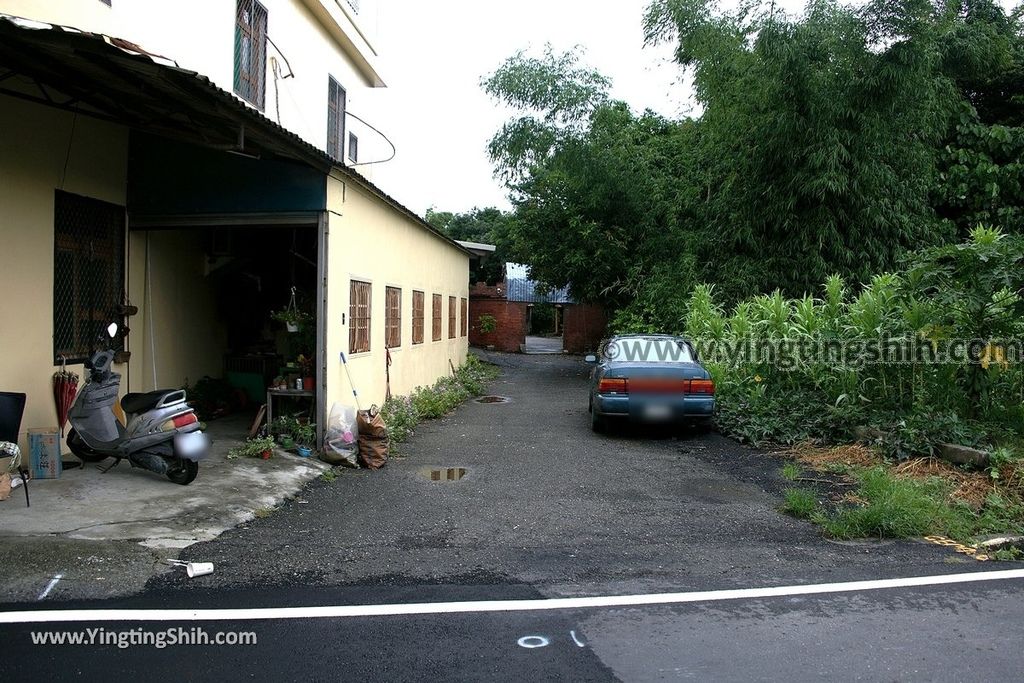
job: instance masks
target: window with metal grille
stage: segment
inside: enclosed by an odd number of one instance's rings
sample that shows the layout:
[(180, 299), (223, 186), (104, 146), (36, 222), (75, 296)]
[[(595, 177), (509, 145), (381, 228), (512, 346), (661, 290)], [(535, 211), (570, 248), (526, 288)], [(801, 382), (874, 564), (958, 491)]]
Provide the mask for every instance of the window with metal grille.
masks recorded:
[(465, 337), (468, 335), (468, 300), (462, 297), (461, 302), (460, 336)]
[(236, 15), (234, 89), (236, 93), (262, 111), (265, 105), (267, 25), (268, 16), (267, 11), (262, 5), (254, 0), (238, 0)]
[(402, 289), (394, 287), (386, 287), (385, 310), (385, 342), (386, 348), (397, 348), (401, 346), (401, 309)]
[[(59, 364), (61, 355), (69, 362), (81, 362), (87, 358), (95, 342), (109, 323), (117, 320), (117, 307), (123, 303), (124, 289), (125, 209), (118, 205), (57, 190), (55, 194), (54, 212), (53, 348), (55, 364)], [(121, 343), (117, 342), (114, 350), (122, 350)]]
[(327, 153), (337, 161), (342, 161), (344, 157), (346, 96), (346, 91), (333, 77), (329, 77), (328, 118)]
[(354, 133), (349, 133), (348, 140), (348, 157), (351, 162), (358, 163), (358, 138)]
[(452, 339), (456, 337), (456, 319), (457, 315), (456, 308), (456, 297), (450, 295), (448, 303), (448, 338)]
[(434, 293), (432, 301), (432, 341), (440, 341), (442, 337), (442, 295)]
[(371, 283), (353, 280), (350, 284), (350, 312), (349, 316), (350, 342), (350, 353), (370, 352), (371, 310)]
[(424, 329), (425, 323), (424, 319), (425, 311), (425, 297), (424, 292), (414, 290), (413, 294), (412, 315), (412, 344), (422, 344), (424, 341)]

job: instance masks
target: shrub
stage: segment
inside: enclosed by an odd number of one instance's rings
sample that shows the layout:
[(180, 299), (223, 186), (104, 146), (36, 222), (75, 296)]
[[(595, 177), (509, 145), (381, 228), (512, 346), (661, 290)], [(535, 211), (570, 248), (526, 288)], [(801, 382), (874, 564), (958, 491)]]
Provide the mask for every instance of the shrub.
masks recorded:
[(388, 427), (390, 439), (395, 443), (400, 443), (408, 439), (419, 422), (426, 419), (436, 419), (448, 414), (469, 398), (480, 395), (484, 391), (486, 384), (500, 374), (496, 366), (482, 362), (474, 356), (469, 356), (464, 364), (456, 370), (455, 375), (441, 378), (429, 387), (418, 387), (407, 397), (393, 397), (386, 401), (382, 409), (382, 416)]
[[(906, 271), (876, 276), (854, 296), (839, 276), (828, 277), (819, 295), (787, 300), (780, 292), (752, 297), (727, 311), (717, 302), (715, 289), (708, 285), (695, 286), (685, 308), (685, 328), (716, 381), (719, 412), (716, 422), (724, 432), (754, 445), (812, 440), (835, 443), (848, 439), (854, 426), (871, 425), (891, 435), (882, 445), (888, 457), (898, 459), (931, 454), (936, 443), (946, 441), (979, 446), (1024, 433), (1024, 367), (1008, 363), (1000, 343), (1024, 335), (1024, 300), (1016, 293), (1024, 289), (1024, 238), (979, 227), (966, 243), (926, 249), (909, 257)], [(947, 359), (946, 363), (886, 362), (879, 354), (899, 343), (902, 348), (935, 345), (944, 341), (979, 339), (988, 343), (984, 359)], [(831, 358), (821, 350), (840, 348), (844, 355)]]

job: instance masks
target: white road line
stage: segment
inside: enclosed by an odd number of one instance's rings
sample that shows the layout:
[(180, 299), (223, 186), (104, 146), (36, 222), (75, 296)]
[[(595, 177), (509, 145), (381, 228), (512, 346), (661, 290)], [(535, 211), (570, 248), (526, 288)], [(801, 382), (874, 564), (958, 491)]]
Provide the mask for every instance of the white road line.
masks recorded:
[(1024, 579), (1024, 569), (1009, 570), (808, 585), (669, 593), (546, 599), (500, 600), (396, 604), (260, 608), (198, 609), (119, 609), (41, 610), (0, 612), (0, 624), (59, 622), (91, 622), (152, 621), (156, 622), (273, 620), (474, 613), (539, 611), (677, 604), (880, 590), (884, 589)]
[(37, 601), (41, 601), (45, 599), (56, 585), (63, 577), (63, 573), (58, 573), (52, 578), (45, 588), (40, 594), (37, 599)]

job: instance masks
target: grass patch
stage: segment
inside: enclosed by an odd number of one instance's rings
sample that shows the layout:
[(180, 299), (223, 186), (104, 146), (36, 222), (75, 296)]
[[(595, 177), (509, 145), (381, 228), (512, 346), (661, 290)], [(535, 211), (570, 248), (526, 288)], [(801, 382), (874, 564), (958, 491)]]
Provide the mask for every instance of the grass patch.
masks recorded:
[(786, 462), (782, 468), (781, 473), (784, 478), (790, 481), (794, 481), (801, 477), (802, 469), (797, 464), (790, 462)]
[[(824, 504), (812, 507), (806, 491), (791, 489), (785, 492), (784, 512), (820, 523), (827, 535), (839, 539), (866, 538), (902, 538), (932, 535), (944, 536), (970, 546), (981, 536), (1005, 533), (1024, 533), (1024, 461), (1016, 448), (1000, 448), (993, 453), (990, 466), (984, 470), (968, 470), (931, 457), (914, 458), (897, 463), (887, 461), (870, 448), (861, 445), (822, 447), (804, 443), (783, 452), (795, 460), (783, 466), (783, 477), (798, 481), (801, 468), (821, 473), (843, 474), (855, 486), (844, 493), (835, 492)], [(1015, 553), (996, 554), (997, 559), (1019, 559)]]
[(387, 427), (392, 444), (402, 443), (412, 435), (416, 426), (424, 420), (443, 417), (467, 400), (483, 393), (486, 385), (501, 373), (497, 366), (481, 361), (471, 354), (454, 375), (441, 378), (430, 387), (420, 387), (414, 390), (410, 396), (394, 397), (385, 402), (381, 412)]
[(792, 488), (783, 492), (784, 502), (782, 508), (783, 512), (799, 519), (811, 519), (815, 514), (818, 509), (818, 503), (814, 492), (806, 489)]
[(255, 518), (263, 519), (269, 517), (274, 512), (275, 508), (269, 508), (265, 507), (256, 509), (253, 513)]
[(328, 483), (332, 483), (337, 480), (339, 476), (335, 468), (331, 467), (333, 468), (326, 470), (320, 475), (320, 479)]
[(945, 534), (953, 510), (942, 502), (948, 493), (939, 479), (919, 480), (898, 478), (883, 466), (877, 466), (857, 473), (859, 486), (854, 494), (855, 505), (841, 507), (832, 515), (825, 519), (823, 525), (827, 533), (834, 538), (845, 539), (865, 537), (900, 538), (933, 534)]

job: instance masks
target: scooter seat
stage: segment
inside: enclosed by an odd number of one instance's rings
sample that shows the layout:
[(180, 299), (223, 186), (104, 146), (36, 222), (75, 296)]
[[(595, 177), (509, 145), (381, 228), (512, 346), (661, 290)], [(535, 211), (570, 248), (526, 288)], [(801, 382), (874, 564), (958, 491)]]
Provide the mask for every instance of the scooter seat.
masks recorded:
[(184, 399), (183, 392), (179, 389), (161, 390), (143, 393), (130, 393), (125, 395), (121, 401), (121, 407), (125, 412), (134, 414), (147, 411), (156, 407), (161, 401), (165, 397), (171, 394), (176, 394), (181, 393)]

